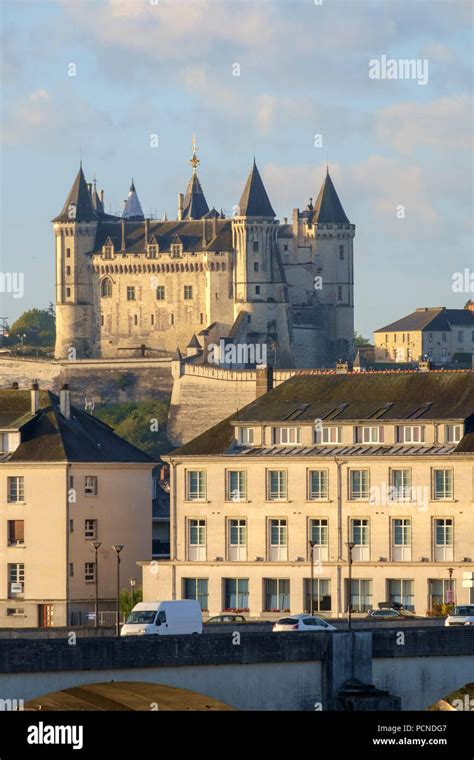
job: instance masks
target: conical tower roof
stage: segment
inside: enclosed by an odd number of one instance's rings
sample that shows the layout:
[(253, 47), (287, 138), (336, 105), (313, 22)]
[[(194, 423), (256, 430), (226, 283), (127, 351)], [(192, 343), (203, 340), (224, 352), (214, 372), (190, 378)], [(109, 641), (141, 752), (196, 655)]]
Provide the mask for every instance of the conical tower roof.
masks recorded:
[(122, 217), (126, 219), (135, 220), (144, 220), (144, 216), (140, 202), (134, 185), (133, 177), (128, 196), (123, 212)]
[(94, 178), (94, 186), (92, 194), (92, 203), (95, 211), (97, 215), (104, 215), (104, 207), (96, 188), (96, 181)]
[(239, 203), (239, 216), (272, 217), (273, 219), (276, 215), (272, 207), (262, 180), (254, 160), (253, 166), (248, 177), (246, 184)]
[(54, 222), (80, 222), (95, 221), (97, 217), (87, 185), (82, 168), (82, 162), (80, 167), (62, 210), (59, 215), (52, 220)]
[(349, 220), (346, 215), (340, 201), (328, 171), (314, 206), (314, 209), (311, 217), (312, 223), (325, 223), (348, 224)]
[(183, 208), (182, 219), (201, 219), (209, 213), (209, 208), (206, 200), (199, 180), (195, 171), (194, 170), (191, 179), (188, 185), (187, 191), (184, 199)]

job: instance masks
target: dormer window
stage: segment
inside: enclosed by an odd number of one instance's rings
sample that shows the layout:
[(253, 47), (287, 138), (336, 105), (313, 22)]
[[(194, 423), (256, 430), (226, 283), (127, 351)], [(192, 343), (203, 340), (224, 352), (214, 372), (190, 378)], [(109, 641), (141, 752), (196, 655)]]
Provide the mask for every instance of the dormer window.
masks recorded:
[(398, 426), (397, 431), (397, 442), (402, 443), (420, 443), (424, 442), (425, 438), (425, 430), (424, 426)]
[(301, 428), (295, 427), (274, 427), (272, 430), (272, 445), (282, 445), (297, 444), (301, 443)]
[(112, 242), (109, 238), (103, 247), (103, 258), (108, 259), (112, 259), (114, 254), (114, 247)]
[(157, 244), (152, 244), (148, 245), (148, 252), (149, 258), (157, 258), (159, 250), (159, 248)]
[(181, 243), (175, 243), (171, 245), (171, 256), (173, 257), (177, 257), (181, 256), (183, 251), (183, 247)]
[(445, 443), (459, 443), (463, 436), (463, 425), (445, 425)]
[(331, 444), (337, 444), (341, 443), (342, 439), (342, 428), (334, 426), (325, 426), (320, 430), (314, 430), (314, 443)]
[(355, 428), (355, 443), (382, 443), (384, 440), (384, 428), (381, 426), (359, 426)]
[(254, 428), (248, 427), (240, 427), (238, 433), (238, 440), (241, 445), (253, 445), (254, 441)]

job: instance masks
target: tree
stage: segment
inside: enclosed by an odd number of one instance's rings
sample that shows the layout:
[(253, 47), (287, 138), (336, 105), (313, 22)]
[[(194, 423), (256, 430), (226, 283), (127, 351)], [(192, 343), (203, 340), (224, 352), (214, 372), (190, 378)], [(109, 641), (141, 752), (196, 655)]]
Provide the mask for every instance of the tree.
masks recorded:
[(125, 621), (133, 608), (137, 603), (142, 601), (143, 597), (141, 588), (135, 588), (133, 595), (133, 605), (132, 600), (131, 590), (126, 588), (122, 588), (120, 592), (119, 599), (119, 603), (120, 613)]
[(354, 331), (354, 336), (355, 346), (357, 347), (361, 347), (371, 345), (369, 340), (356, 331)]
[(465, 303), (464, 308), (465, 309), (470, 309), (471, 305), (473, 305), (474, 303), (472, 299), (470, 299)]
[(15, 344), (21, 341), (22, 336), (25, 336), (24, 343), (35, 346), (52, 347), (55, 341), (55, 317), (51, 310), (52, 303), (48, 309), (32, 309), (25, 312), (18, 318), (12, 326), (10, 332), (11, 343)]
[(122, 404), (114, 404), (106, 405), (96, 408), (95, 415), (114, 429), (115, 433), (153, 457), (158, 457), (162, 454), (169, 452), (173, 447), (167, 439), (166, 430), (169, 403), (168, 399), (157, 400), (141, 401), (143, 402), (126, 402)]

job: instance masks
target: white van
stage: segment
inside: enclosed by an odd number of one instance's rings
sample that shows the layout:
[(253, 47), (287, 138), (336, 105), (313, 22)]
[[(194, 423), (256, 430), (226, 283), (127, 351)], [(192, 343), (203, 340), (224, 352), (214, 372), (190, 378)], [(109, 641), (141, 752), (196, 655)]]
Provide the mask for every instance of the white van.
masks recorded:
[(187, 634), (202, 634), (203, 629), (201, 608), (197, 600), (175, 600), (171, 601), (140, 602), (134, 606), (121, 630), (121, 636), (153, 634), (158, 635)]

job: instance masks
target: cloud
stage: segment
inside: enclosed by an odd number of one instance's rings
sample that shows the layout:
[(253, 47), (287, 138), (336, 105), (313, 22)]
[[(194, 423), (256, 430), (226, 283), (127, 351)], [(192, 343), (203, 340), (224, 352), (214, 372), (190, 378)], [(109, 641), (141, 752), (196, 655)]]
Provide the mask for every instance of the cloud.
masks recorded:
[(472, 115), (470, 99), (465, 95), (458, 95), (423, 103), (403, 102), (388, 106), (377, 113), (375, 130), (378, 139), (394, 147), (402, 153), (407, 155), (411, 154), (420, 146), (429, 146), (437, 150), (457, 149), (470, 150), (472, 146)]

